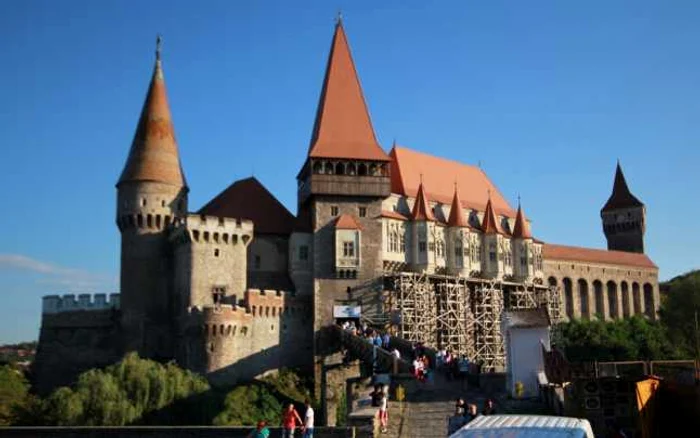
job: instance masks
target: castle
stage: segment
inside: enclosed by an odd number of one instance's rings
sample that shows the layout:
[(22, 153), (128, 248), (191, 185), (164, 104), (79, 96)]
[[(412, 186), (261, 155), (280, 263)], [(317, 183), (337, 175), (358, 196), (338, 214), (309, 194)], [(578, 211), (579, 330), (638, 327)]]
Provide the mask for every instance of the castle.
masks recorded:
[(499, 312), (505, 309), (547, 306), (553, 318), (619, 318), (641, 313), (655, 319), (659, 304), (658, 269), (644, 253), (645, 207), (629, 190), (618, 162), (611, 196), (600, 212), (608, 245), (606, 250), (554, 245), (535, 238), (521, 204), (514, 209), (480, 168), (434, 156), (394, 144), (388, 154), (377, 141), (341, 20), (337, 21), (308, 152), (297, 177), (298, 210), (294, 216), (254, 177), (235, 182), (193, 214), (188, 203), (189, 187), (178, 152), (158, 46), (153, 74), (124, 169), (117, 183), (116, 225), (121, 235), (120, 295), (44, 296), (40, 341), (35, 370), (40, 392), (71, 381), (83, 369), (112, 363), (129, 351), (160, 360), (175, 360), (182, 366), (206, 374), (214, 382), (231, 383), (283, 367), (297, 367), (319, 376), (328, 345), (322, 330), (352, 307), (364, 321), (389, 327), (397, 336), (452, 348), (495, 368), (504, 364)]

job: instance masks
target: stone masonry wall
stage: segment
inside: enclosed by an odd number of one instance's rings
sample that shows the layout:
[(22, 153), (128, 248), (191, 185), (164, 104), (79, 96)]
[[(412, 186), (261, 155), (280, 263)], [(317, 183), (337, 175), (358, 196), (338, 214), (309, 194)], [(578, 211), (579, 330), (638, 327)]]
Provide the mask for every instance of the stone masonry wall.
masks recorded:
[(206, 374), (211, 382), (216, 385), (228, 385), (247, 380), (263, 374), (283, 368), (301, 367), (305, 365), (304, 360), (311, 355), (310, 306), (310, 301), (293, 297), (283, 292), (271, 291), (248, 290), (240, 306), (226, 304), (222, 305), (191, 309), (186, 328), (188, 346), (185, 360), (189, 367)]
[(91, 368), (105, 366), (116, 362), (122, 358), (122, 343), (119, 319), (119, 311), (115, 309), (102, 309), (100, 310), (79, 310), (43, 314), (36, 357), (32, 367), (35, 380), (35, 387), (40, 395), (45, 395), (55, 388), (73, 383), (79, 374)]
[(605, 320), (614, 319), (639, 314), (645, 314), (653, 319), (657, 317), (659, 305), (658, 269), (616, 265), (605, 265), (573, 261), (544, 259), (544, 284), (557, 285), (561, 294), (561, 307), (562, 315), (565, 319), (578, 318), (591, 318), (600, 313)]

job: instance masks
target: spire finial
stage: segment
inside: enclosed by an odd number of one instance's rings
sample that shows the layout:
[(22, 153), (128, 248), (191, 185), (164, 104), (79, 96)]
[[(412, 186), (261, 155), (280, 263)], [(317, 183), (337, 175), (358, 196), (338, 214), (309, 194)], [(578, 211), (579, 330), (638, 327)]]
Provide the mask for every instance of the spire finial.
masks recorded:
[(518, 203), (518, 207), (520, 207), (521, 203), (521, 197), (519, 193), (517, 196)]
[(478, 160), (478, 165), (479, 169), (482, 169), (482, 164), (481, 160)]
[(488, 200), (490, 201), (491, 197), (491, 190), (492, 189), (488, 188), (487, 189)]
[(421, 171), (420, 176), (420, 183), (422, 186), (423, 182), (423, 174)]
[(342, 24), (342, 10), (340, 9), (338, 9), (336, 17), (336, 24), (338, 25)]
[(157, 36), (156, 43), (156, 60), (159, 61), (160, 61), (161, 57), (162, 41), (162, 37), (159, 33)]

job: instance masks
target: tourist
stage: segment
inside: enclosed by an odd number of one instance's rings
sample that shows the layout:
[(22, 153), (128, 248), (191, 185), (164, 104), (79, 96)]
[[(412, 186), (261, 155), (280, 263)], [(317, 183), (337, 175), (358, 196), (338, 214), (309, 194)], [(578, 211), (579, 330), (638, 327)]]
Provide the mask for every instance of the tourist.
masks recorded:
[(388, 350), (390, 346), (390, 336), (389, 332), (385, 332), (382, 338), (382, 343), (383, 348)]
[(475, 404), (468, 404), (467, 409), (465, 416), (465, 424), (468, 423), (474, 419), (478, 416), (477, 405)]
[(314, 411), (308, 398), (305, 402), (306, 411), (305, 412), (303, 430), (303, 438), (313, 438), (314, 424)]
[(456, 403), (455, 408), (455, 415), (458, 416), (463, 416), (467, 413), (466, 410), (467, 406), (464, 400), (465, 399), (459, 398)]
[(401, 356), (401, 355), (398, 349), (394, 348), (392, 351), (393, 356), (400, 360)]
[(300, 417), (293, 404), (289, 403), (286, 410), (285, 408), (282, 418), (283, 434), (283, 438), (294, 438), (294, 432), (298, 424), (303, 426), (303, 423)]
[(496, 413), (493, 400), (491, 399), (487, 399), (485, 405), (485, 406), (482, 412), (483, 415), (495, 415)]
[(261, 420), (257, 422), (257, 427), (248, 434), (247, 438), (269, 438), (270, 432), (265, 421)]
[(380, 389), (379, 402), (379, 417), (381, 429), (382, 434), (387, 432), (388, 416), (388, 398), (386, 392)]

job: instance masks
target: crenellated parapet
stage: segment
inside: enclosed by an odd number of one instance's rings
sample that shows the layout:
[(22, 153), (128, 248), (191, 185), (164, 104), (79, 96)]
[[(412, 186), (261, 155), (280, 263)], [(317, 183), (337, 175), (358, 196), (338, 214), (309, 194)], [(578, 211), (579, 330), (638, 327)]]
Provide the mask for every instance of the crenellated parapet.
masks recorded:
[(72, 294), (66, 294), (62, 296), (56, 295), (52, 295), (44, 296), (42, 300), (42, 314), (52, 314), (77, 311), (92, 311), (112, 309), (120, 309), (120, 294), (115, 293), (111, 294), (98, 293), (93, 295), (89, 294), (79, 294), (76, 300), (76, 295)]
[(248, 312), (254, 317), (269, 318), (281, 317), (290, 318), (298, 317), (303, 318), (306, 314), (310, 314), (310, 301), (305, 299), (296, 297), (295, 293), (284, 291), (270, 290), (248, 289), (245, 293), (244, 304)]
[(234, 246), (239, 245), (247, 246), (251, 242), (253, 237), (254, 225), (252, 221), (246, 219), (190, 214), (185, 218), (175, 220), (170, 237), (171, 242), (178, 244), (192, 243), (199, 244), (228, 245)]

